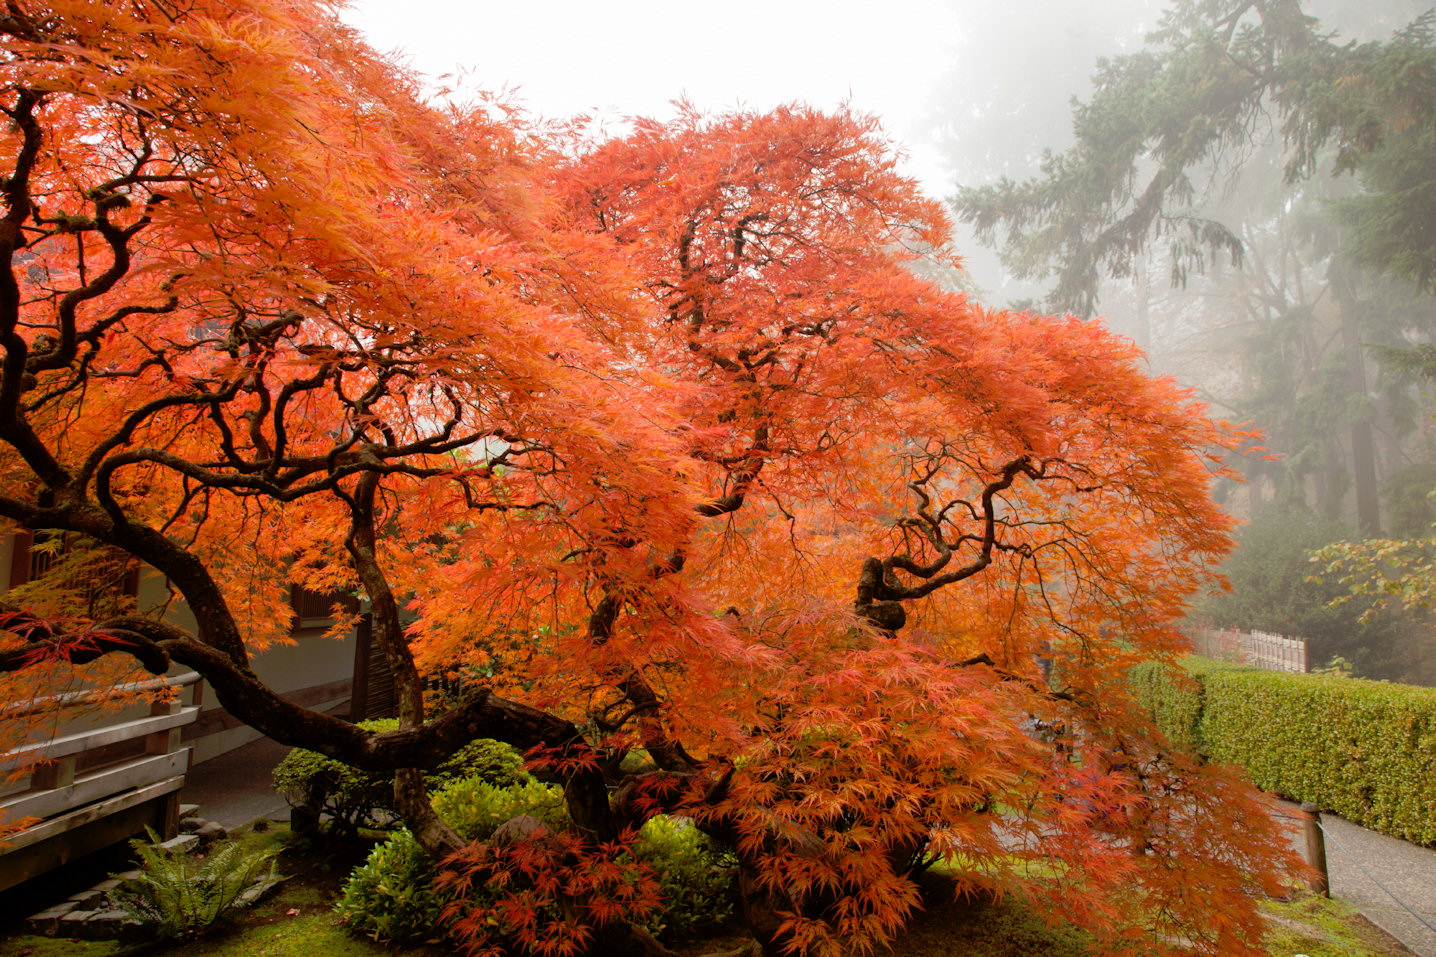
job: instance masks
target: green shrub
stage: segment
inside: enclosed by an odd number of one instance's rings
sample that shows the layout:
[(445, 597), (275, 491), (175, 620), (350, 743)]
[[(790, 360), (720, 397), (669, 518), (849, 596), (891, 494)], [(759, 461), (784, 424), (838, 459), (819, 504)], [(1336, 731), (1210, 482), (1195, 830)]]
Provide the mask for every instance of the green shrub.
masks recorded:
[[(386, 825), (393, 802), (393, 785), (387, 776), (358, 770), (319, 753), (294, 747), (273, 771), (273, 785), (293, 807), (307, 815), (307, 827), (313, 827), (322, 815), (327, 817), (336, 830), (351, 835), (361, 827), (380, 827)], [(305, 820), (297, 814), (294, 819), (295, 830), (306, 829)]]
[[(400, 829), (388, 841), (375, 848), (364, 864), (352, 872), (335, 909), (351, 932), (384, 942), (413, 943), (443, 939), (443, 923), (439, 915), (450, 898), (433, 886), (434, 865), (408, 831)], [(439, 816), (465, 840), (486, 840), (503, 822), (522, 814), (532, 815), (553, 831), (565, 830), (569, 823), (561, 789), (531, 781), (501, 789), (477, 778), (456, 781), (434, 795), (434, 807)]]
[(666, 942), (694, 939), (721, 929), (732, 918), (734, 897), (733, 888), (737, 859), (718, 846), (687, 820), (660, 815), (645, 824), (634, 847), (634, 856), (652, 869), (662, 891), (662, 910), (656, 925), (647, 928), (655, 937)]
[(276, 851), (248, 851), (236, 841), (216, 842), (203, 860), (163, 848), (156, 833), (147, 827), (148, 839), (130, 841), (139, 862), (139, 877), (127, 881), (111, 893), (111, 901), (150, 936), (165, 939), (193, 938), (242, 911), (257, 899), (262, 889), (278, 880), (275, 870)]
[[(362, 827), (386, 827), (394, 820), (392, 779), (388, 774), (358, 770), (331, 758), (306, 749), (294, 748), (275, 769), (273, 776), (275, 786), (291, 805), (306, 812), (314, 822), (322, 815), (341, 833), (352, 834)], [(424, 777), (429, 788), (438, 789), (460, 779), (477, 778), (499, 786), (514, 784), (528, 779), (521, 756), (507, 744), (480, 738), (470, 743)], [(360, 728), (380, 732), (398, 729), (397, 719), (376, 719), (359, 723)]]
[(1225, 670), (1212, 672), (1203, 677), (1205, 703), (1200, 736), (1211, 759), (1242, 765), (1259, 787), (1303, 801), (1310, 801), (1364, 826), (1417, 843), (1436, 843), (1436, 689), (1324, 676)]
[(364, 864), (350, 874), (335, 910), (350, 932), (384, 942), (419, 943), (438, 943), (443, 937), (442, 909), (449, 901), (434, 890), (431, 883), (433, 864), (407, 830), (401, 830), (370, 853)]
[(496, 786), (477, 777), (454, 782), (434, 796), (434, 807), (439, 816), (462, 837), (470, 841), (488, 839), (499, 825), (518, 815), (531, 815), (553, 831), (566, 830), (570, 824), (562, 789), (557, 786), (543, 784), (532, 779), (506, 787)]
[[(435, 867), (408, 832), (400, 829), (349, 876), (336, 910), (351, 932), (386, 943), (440, 942), (445, 933), (441, 913), (453, 897), (434, 885)], [(685, 821), (659, 817), (645, 824), (634, 847), (633, 857), (651, 868), (664, 896), (663, 911), (648, 923), (650, 932), (664, 941), (681, 940), (720, 926), (731, 916), (732, 863), (697, 829)], [(520, 815), (530, 815), (556, 834), (570, 827), (561, 789), (530, 782), (502, 789), (474, 779), (456, 782), (434, 796), (434, 807), (442, 819), (466, 840), (488, 840), (499, 825)], [(476, 906), (491, 904), (501, 892), (481, 884), (470, 892), (470, 902)]]

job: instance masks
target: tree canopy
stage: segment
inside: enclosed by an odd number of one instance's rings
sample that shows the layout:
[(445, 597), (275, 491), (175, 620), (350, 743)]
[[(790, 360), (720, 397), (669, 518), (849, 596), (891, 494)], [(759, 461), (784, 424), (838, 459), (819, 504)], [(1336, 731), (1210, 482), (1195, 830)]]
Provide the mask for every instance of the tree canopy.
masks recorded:
[[(1379, 39), (1347, 42), (1308, 13), (1302, 0), (1179, 0), (1140, 52), (1098, 63), (1091, 99), (1073, 107), (1074, 147), (1046, 155), (1040, 176), (962, 189), (956, 208), (1019, 277), (1051, 279), (1051, 307), (1091, 316), (1109, 278), (1145, 284), (1150, 273), (1184, 289), (1185, 312), (1169, 320), (1188, 349), (1199, 326), (1224, 361), (1206, 376), (1209, 394), (1222, 397), (1235, 416), (1255, 420), (1282, 458), (1248, 466), (1254, 493), (1306, 500), (1331, 517), (1351, 510), (1363, 535), (1381, 531), (1380, 489), (1407, 465), (1401, 445), (1416, 421), (1410, 389), (1379, 378), (1363, 359), (1364, 342), (1401, 348), (1430, 337), (1416, 293), (1430, 290), (1431, 245), (1427, 227), (1436, 173), (1426, 146), (1436, 101), (1436, 55), (1429, 13)], [(1241, 355), (1241, 370), (1230, 368), (1233, 351)]]
[[(0, 261), (0, 517), (114, 548), (161, 573), (198, 625), (187, 630), (162, 608), (75, 618), (17, 609), (2, 657), (10, 696), (34, 696), (49, 673), (126, 656), (155, 674), (180, 664), (204, 674), (229, 712), (268, 735), (370, 770), (394, 770), (400, 811), (422, 846), (459, 873), (483, 862), (433, 815), (419, 774), (477, 736), (510, 742), (563, 788), (575, 827), (555, 867), (612, 866), (647, 816), (678, 811), (738, 852), (747, 920), (767, 952), (828, 953), (885, 942), (917, 903), (914, 866), (945, 858), (964, 891), (1025, 894), (1093, 931), (1108, 953), (1258, 953), (1259, 921), (1245, 888), (1274, 886), (1285, 852), (1256, 797), (1232, 777), (1168, 750), (1130, 698), (1125, 668), (1183, 647), (1172, 623), (1230, 545), (1230, 523), (1208, 494), (1219, 451), (1243, 440), (1170, 381), (1144, 375), (1136, 347), (1094, 323), (986, 309), (918, 278), (908, 267), (922, 256), (953, 261), (943, 210), (902, 177), (871, 119), (799, 108), (637, 123), (627, 136), (597, 143), (489, 103), (426, 104), (416, 79), (372, 51), (322, 5), (293, 0), (12, 3), (2, 19), (5, 163)], [(397, 683), (400, 729), (372, 732), (292, 704), (256, 678), (250, 656), (281, 640), (288, 584), (360, 594)], [(617, 892), (535, 936), (539, 952), (653, 950), (627, 920), (647, 903)], [(465, 694), (449, 706), (425, 698), (423, 679), (454, 676)], [(477, 952), (496, 943), (456, 915)]]
[(1076, 144), (1062, 153), (1046, 153), (1039, 178), (963, 188), (956, 200), (958, 211), (985, 239), (1002, 247), (1006, 263), (1019, 277), (1057, 276), (1048, 300), (1051, 307), (1090, 316), (1096, 307), (1100, 277), (1130, 275), (1135, 258), (1154, 241), (1164, 244), (1173, 282), (1181, 282), (1222, 254), (1240, 257), (1244, 245), (1231, 218), (1210, 215), (1230, 181), (1273, 131), (1285, 147), (1284, 172), (1289, 183), (1320, 170), (1361, 173), (1363, 192), (1340, 203), (1341, 217), (1353, 227), (1353, 258), (1399, 277), (1429, 284), (1430, 239), (1421, 225), (1430, 201), (1432, 175), (1422, 143), (1436, 105), (1436, 57), (1429, 14), (1418, 18), (1385, 40), (1343, 43), (1303, 9), (1303, 0), (1176, 0), (1142, 51), (1098, 62), (1090, 101), (1075, 104), (1072, 116)]

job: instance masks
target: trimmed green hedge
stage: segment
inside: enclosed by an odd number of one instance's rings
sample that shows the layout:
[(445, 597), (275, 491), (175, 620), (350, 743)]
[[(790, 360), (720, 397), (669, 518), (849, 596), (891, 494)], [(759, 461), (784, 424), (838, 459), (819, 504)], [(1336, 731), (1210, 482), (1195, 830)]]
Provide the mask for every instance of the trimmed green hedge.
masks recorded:
[(1204, 678), (1206, 702), (1201, 728), (1205, 751), (1215, 760), (1242, 765), (1260, 788), (1318, 804), (1364, 826), (1419, 843), (1436, 843), (1436, 689), (1333, 677), (1245, 671), (1214, 671)]
[(1436, 689), (1344, 678), (1270, 672), (1197, 660), (1177, 674), (1155, 665), (1141, 665), (1132, 675), (1140, 701), (1153, 713), (1160, 728), (1173, 743), (1197, 750), (1216, 761), (1241, 765), (1259, 788), (1302, 801), (1311, 801), (1358, 824), (1417, 843), (1436, 844)]
[(1159, 728), (1171, 743), (1190, 751), (1202, 751), (1201, 722), (1204, 700), (1202, 678), (1212, 671), (1223, 668), (1238, 668), (1243, 666), (1225, 664), (1207, 658), (1190, 657), (1183, 660), (1181, 669), (1172, 669), (1158, 662), (1147, 662), (1130, 669), (1129, 678), (1137, 692), (1138, 700), (1153, 716)]

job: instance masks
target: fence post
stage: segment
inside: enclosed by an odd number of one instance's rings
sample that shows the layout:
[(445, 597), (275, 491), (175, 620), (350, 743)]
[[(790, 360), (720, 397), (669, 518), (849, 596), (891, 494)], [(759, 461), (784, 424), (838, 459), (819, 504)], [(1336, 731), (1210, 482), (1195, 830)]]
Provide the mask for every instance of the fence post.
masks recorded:
[(1323, 896), (1329, 896), (1329, 877), (1326, 856), (1324, 837), (1320, 822), (1320, 813), (1317, 805), (1312, 802), (1305, 802), (1300, 806), (1303, 813), (1303, 828), (1305, 840), (1305, 859), (1317, 872), (1317, 876), (1312, 882), (1312, 889)]

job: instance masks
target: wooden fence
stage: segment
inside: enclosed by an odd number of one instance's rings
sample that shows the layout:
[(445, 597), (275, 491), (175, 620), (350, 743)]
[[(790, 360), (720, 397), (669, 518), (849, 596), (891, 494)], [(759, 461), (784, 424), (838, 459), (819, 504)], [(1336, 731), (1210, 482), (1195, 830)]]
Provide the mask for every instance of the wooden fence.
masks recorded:
[(1263, 632), (1232, 629), (1196, 629), (1189, 632), (1195, 654), (1219, 660), (1246, 663), (1266, 670), (1303, 673), (1308, 672), (1307, 639), (1289, 637)]
[(153, 826), (164, 838), (174, 837), (178, 822), (178, 794), (189, 766), (190, 748), (180, 748), (181, 728), (197, 720), (199, 675), (191, 674), (142, 682), (128, 687), (56, 695), (10, 705), (0, 715), (43, 709), (64, 714), (114, 696), (174, 688), (173, 699), (149, 705), (150, 715), (56, 736), (0, 754), (0, 776), (28, 768), (20, 786), (0, 797), (0, 822), (36, 817), (39, 821), (0, 840), (0, 891), (74, 859)]

